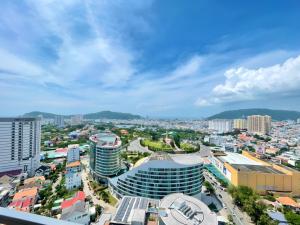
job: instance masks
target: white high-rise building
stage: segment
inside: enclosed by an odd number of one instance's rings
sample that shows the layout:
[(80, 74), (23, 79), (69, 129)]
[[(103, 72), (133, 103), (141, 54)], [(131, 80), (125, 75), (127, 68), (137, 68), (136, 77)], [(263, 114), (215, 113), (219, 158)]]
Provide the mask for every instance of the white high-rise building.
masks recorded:
[(235, 129), (242, 130), (247, 129), (247, 120), (245, 119), (234, 119), (233, 122), (233, 128)]
[(209, 123), (209, 128), (210, 130), (214, 130), (218, 132), (216, 133), (224, 133), (231, 132), (233, 128), (233, 125), (232, 120), (220, 119), (213, 119), (215, 120), (210, 120)]
[(54, 120), (56, 126), (60, 128), (63, 128), (64, 126), (64, 116), (60, 115), (57, 115), (55, 118), (55, 122)]
[(79, 114), (77, 115), (75, 115), (71, 117), (71, 122), (70, 120), (71, 124), (72, 125), (78, 125), (82, 123), (83, 121), (83, 115)]
[(249, 133), (260, 134), (262, 135), (269, 134), (269, 133), (271, 129), (271, 117), (267, 115), (264, 116), (260, 115), (252, 115), (247, 117), (247, 128)]
[(297, 121), (298, 124), (300, 124), (300, 118), (298, 118)]
[(80, 149), (78, 144), (71, 144), (73, 145), (68, 145), (67, 159), (67, 163), (78, 161), (80, 160)]
[(39, 118), (0, 118), (0, 173), (4, 173), (11, 174), (22, 172), (27, 172), (30, 176), (34, 175), (35, 171), (40, 165), (40, 153), (41, 131), (41, 122)]

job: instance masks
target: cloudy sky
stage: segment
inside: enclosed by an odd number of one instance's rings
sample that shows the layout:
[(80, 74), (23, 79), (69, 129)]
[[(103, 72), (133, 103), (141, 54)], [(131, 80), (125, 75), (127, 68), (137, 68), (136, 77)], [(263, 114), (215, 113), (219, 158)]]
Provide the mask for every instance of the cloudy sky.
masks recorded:
[(153, 117), (184, 117), (199, 118), (229, 109), (259, 107), (300, 110), (300, 2), (279, 0), (236, 1), (210, 0), (179, 1), (169, 0), (160, 1), (144, 0), (92, 0), (1, 0), (0, 8), (0, 116), (17, 115), (36, 110), (64, 114), (94, 112), (104, 110), (127, 112)]

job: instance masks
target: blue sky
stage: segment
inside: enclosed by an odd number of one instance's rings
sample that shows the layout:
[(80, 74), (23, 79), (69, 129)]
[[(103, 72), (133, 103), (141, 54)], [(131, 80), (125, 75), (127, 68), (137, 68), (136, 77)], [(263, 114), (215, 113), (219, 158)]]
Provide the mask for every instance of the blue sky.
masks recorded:
[(94, 112), (104, 110), (127, 112), (153, 117), (201, 118), (224, 110), (257, 107), (300, 110), (300, 2), (277, 0), (244, 1), (198, 0), (193, 1), (169, 0), (160, 1), (148, 0), (111, 1), (107, 0), (48, 0), (38, 1), (32, 0), (20, 1), (2, 0), (0, 6), (0, 100), (2, 116), (18, 115), (35, 110), (64, 114)]

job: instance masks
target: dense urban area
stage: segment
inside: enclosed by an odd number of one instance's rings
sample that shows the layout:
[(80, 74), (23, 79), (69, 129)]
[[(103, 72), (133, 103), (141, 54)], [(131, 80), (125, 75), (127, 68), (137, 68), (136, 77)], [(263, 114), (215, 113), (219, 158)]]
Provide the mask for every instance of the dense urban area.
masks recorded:
[(0, 118), (0, 142), (1, 154), (0, 175), (0, 198), (1, 210), (14, 210), (25, 221), (37, 221), (57, 219), (79, 224), (146, 224), (150, 225), (161, 224), (235, 224), (239, 225), (252, 224), (264, 225), (287, 224), (300, 225), (300, 120), (274, 121), (269, 115), (251, 115), (245, 118), (229, 119), (194, 120), (112, 119), (86, 119), (81, 114), (68, 118), (61, 116), (46, 118), (40, 115), (35, 117)]

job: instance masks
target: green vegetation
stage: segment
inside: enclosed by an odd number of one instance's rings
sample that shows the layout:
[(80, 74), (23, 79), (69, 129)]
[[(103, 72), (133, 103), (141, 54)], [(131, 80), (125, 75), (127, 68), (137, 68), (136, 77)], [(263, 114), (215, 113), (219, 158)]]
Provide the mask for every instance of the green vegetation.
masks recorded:
[(212, 186), (210, 182), (206, 181), (204, 181), (203, 185), (205, 186), (208, 191), (212, 194), (215, 193), (215, 190), (213, 186)]
[(213, 203), (212, 203), (208, 205), (209, 209), (212, 211), (217, 212), (218, 211), (216, 205)]
[(140, 143), (143, 147), (147, 146), (149, 150), (156, 151), (171, 151), (173, 150), (171, 146), (159, 141), (153, 141), (146, 139), (145, 140), (141, 140)]
[(196, 152), (200, 150), (200, 146), (199, 144), (196, 146), (193, 145), (188, 143), (181, 143), (180, 146), (180, 148), (184, 150), (188, 153)]
[(236, 205), (246, 212), (251, 218), (253, 222), (258, 225), (274, 225), (278, 223), (272, 221), (268, 216), (266, 213), (266, 206), (256, 201), (259, 199), (259, 195), (250, 188), (245, 186), (241, 186), (237, 187), (233, 186), (228, 187), (228, 191), (231, 195), (233, 197), (233, 201), (235, 205)]
[(300, 215), (295, 213), (292, 211), (288, 209), (286, 209), (285, 208), (284, 213), (286, 220), (287, 218), (288, 224), (295, 225), (300, 225)]
[(123, 160), (133, 164), (133, 165), (139, 160), (145, 157), (151, 156), (150, 155), (150, 153), (146, 152), (143, 153), (139, 152), (127, 152), (125, 151), (121, 153), (121, 157)]

